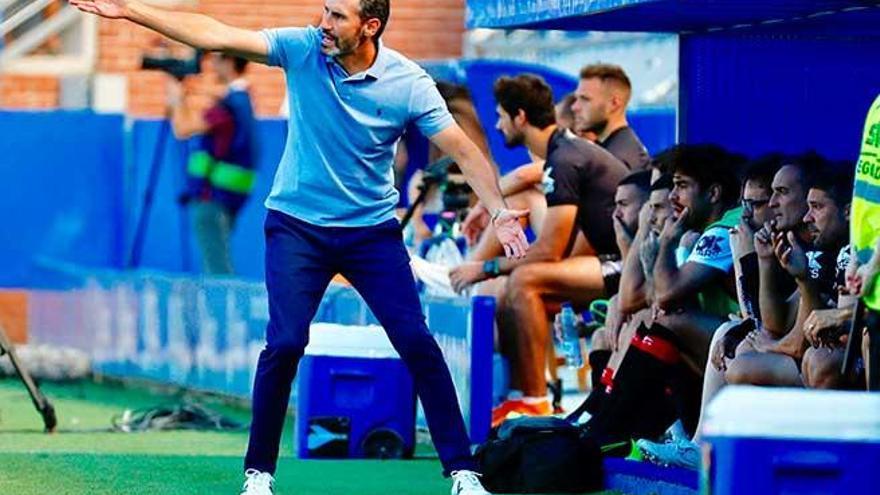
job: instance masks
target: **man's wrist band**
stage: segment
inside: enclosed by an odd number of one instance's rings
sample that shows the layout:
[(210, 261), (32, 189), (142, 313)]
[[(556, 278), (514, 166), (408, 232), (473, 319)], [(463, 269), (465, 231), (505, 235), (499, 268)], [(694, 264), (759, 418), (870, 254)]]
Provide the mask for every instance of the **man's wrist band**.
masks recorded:
[(500, 273), (500, 264), (498, 258), (493, 258), (488, 260), (483, 263), (483, 273), (489, 275), (493, 277), (497, 277)]

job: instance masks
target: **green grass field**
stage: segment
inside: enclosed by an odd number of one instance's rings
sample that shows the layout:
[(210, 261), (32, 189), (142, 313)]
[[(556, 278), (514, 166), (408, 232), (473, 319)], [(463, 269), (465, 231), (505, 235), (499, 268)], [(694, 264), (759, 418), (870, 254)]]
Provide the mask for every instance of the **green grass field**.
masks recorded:
[[(0, 379), (0, 495), (98, 495), (107, 494), (148, 495), (171, 494), (175, 495), (238, 494), (241, 481), (242, 456), (247, 442), (247, 432), (171, 432), (123, 433), (108, 432), (112, 418), (126, 409), (135, 409), (173, 403), (178, 398), (143, 389), (87, 382), (61, 385), (47, 384), (42, 388), (54, 403), (59, 418), (59, 432), (48, 435), (42, 432), (42, 420), (33, 408), (25, 389), (18, 380)], [(292, 424), (287, 424), (277, 476), (276, 492), (280, 495), (444, 495), (449, 493), (449, 481), (440, 477), (440, 462), (421, 449), (417, 459), (405, 461), (303, 461), (293, 457)], [(249, 410), (201, 400), (209, 408), (246, 424), (249, 420)]]

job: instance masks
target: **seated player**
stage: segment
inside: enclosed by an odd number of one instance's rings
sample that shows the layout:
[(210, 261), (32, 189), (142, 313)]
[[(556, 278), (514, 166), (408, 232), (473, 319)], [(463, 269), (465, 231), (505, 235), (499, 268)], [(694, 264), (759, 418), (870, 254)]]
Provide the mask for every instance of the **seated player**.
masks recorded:
[[(504, 419), (506, 410), (545, 415), (552, 412), (545, 378), (546, 354), (550, 339), (548, 313), (555, 313), (559, 302), (569, 300), (582, 305), (615, 291), (614, 283), (620, 270), (612, 220), (615, 189), (628, 171), (625, 165), (599, 146), (582, 139), (555, 124), (551, 89), (540, 77), (525, 74), (511, 78), (502, 77), (495, 84), (498, 118), (497, 128), (504, 134), (508, 146), (524, 145), (536, 156), (544, 159), (544, 192), (548, 209), (540, 232), (525, 257), (514, 261), (494, 258), (482, 263), (468, 262), (452, 270), (451, 278), (457, 290), (462, 290), (475, 283), (502, 275), (509, 275), (498, 304), (499, 330), (502, 352), (511, 360), (511, 387), (523, 392), (522, 399), (503, 404), (494, 419)], [(583, 247), (575, 246), (579, 229), (584, 235)]]
[[(653, 308), (651, 318), (643, 320), (623, 358), (605, 388), (599, 390), (606, 395), (598, 401), (601, 405), (588, 424), (590, 431), (604, 441), (624, 440), (635, 437), (656, 437), (678, 416), (690, 432), (694, 430), (699, 406), (700, 375), (707, 358), (711, 334), (723, 319), (738, 307), (732, 297), (734, 293), (729, 229), (739, 220), (741, 209), (734, 207), (739, 197), (737, 173), (740, 159), (712, 145), (680, 145), (672, 153), (673, 186), (670, 198), (674, 213), (665, 223), (658, 238), (645, 243), (645, 266), (653, 266), (651, 283)], [(696, 232), (696, 242), (689, 242), (685, 235), (689, 231)], [(655, 414), (643, 414), (646, 409), (654, 408)], [(673, 389), (673, 398), (666, 393)]]

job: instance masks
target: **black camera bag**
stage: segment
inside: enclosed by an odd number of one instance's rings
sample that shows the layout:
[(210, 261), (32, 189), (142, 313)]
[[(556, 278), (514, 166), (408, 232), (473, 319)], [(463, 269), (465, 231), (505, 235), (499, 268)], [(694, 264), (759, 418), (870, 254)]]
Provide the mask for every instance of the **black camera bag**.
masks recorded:
[(562, 419), (551, 417), (525, 417), (507, 421), (494, 430), (490, 439), (478, 448), (476, 454), (483, 477), (483, 484), (490, 491), (496, 493), (581, 493), (601, 490), (603, 485), (602, 458), (599, 444), (585, 434), (584, 429)]

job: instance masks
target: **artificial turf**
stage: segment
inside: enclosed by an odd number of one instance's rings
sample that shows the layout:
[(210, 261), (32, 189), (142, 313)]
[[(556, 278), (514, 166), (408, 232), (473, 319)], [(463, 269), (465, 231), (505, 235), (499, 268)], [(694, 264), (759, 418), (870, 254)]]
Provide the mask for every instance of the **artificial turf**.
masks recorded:
[[(32, 406), (25, 389), (18, 380), (0, 379), (0, 495), (97, 495), (110, 494), (143, 495), (171, 494), (176, 495), (237, 494), (240, 487), (243, 454), (247, 441), (247, 431), (225, 432), (189, 431), (126, 433), (108, 431), (112, 418), (126, 410), (176, 403), (179, 397), (142, 388), (89, 382), (43, 385), (43, 389), (53, 402), (59, 418), (58, 433), (42, 433), (42, 421)], [(276, 490), (278, 495), (444, 495), (449, 493), (449, 481), (440, 477), (440, 462), (420, 447), (416, 460), (398, 461), (372, 461), (358, 460), (330, 461), (298, 460), (293, 455), (292, 423), (288, 422), (282, 444), (282, 457), (279, 461)], [(244, 424), (249, 421), (249, 410), (201, 398), (200, 403)]]

